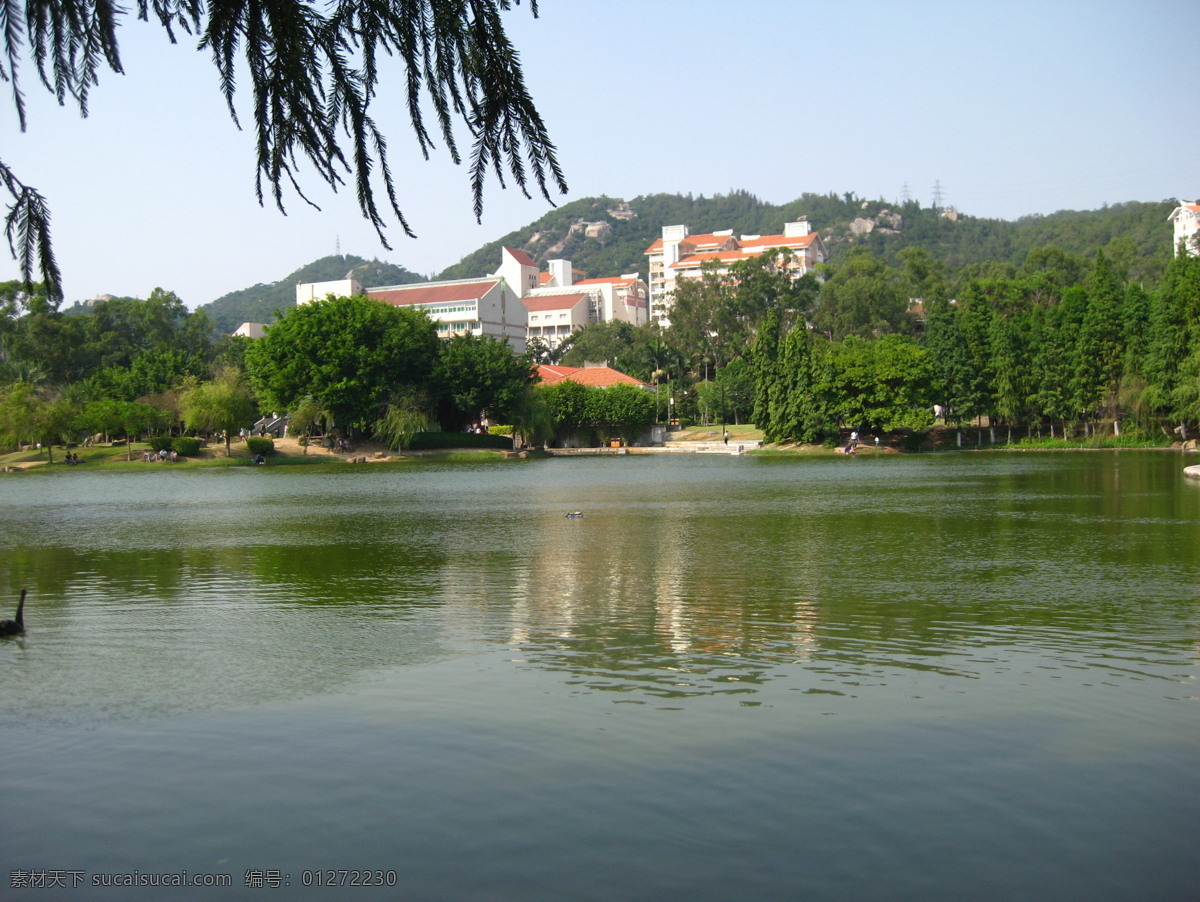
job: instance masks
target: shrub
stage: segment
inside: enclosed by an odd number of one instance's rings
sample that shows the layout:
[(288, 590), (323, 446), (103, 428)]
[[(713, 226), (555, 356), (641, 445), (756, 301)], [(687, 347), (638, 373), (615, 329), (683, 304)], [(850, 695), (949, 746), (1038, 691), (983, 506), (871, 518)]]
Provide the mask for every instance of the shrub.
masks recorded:
[(413, 435), (409, 450), (432, 450), (473, 448), (478, 449), (512, 450), (512, 441), (510, 436), (502, 435), (458, 433), (424, 432)]
[(261, 454), (266, 455), (275, 452), (274, 440), (269, 437), (249, 436), (246, 441), (247, 447), (251, 455)]
[(153, 451), (164, 450), (170, 450), (174, 447), (173, 443), (174, 439), (170, 436), (162, 435), (146, 437), (146, 443)]
[(514, 426), (510, 425), (494, 425), (488, 427), (488, 434), (493, 435), (511, 436), (514, 431)]
[(172, 448), (179, 454), (186, 457), (193, 457), (198, 454), (201, 444), (198, 438), (181, 436), (172, 438)]

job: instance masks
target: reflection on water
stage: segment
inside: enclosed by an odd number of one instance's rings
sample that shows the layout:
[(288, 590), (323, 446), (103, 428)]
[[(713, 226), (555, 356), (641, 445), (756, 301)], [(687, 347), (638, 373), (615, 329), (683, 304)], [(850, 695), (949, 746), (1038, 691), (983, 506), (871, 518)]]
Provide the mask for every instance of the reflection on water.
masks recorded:
[[(2, 481), (0, 599), (29, 586), (28, 636), (0, 643), (0, 752), (37, 777), (33, 789), (0, 780), (0, 819), (19, 818), (50, 845), (12, 835), (0, 840), (0, 854), (76, 848), (88, 864), (173, 865), (406, 866), (400, 885), (411, 898), (679, 898), (961, 897), (956, 880), (982, 880), (996, 898), (1165, 898), (1200, 879), (1195, 853), (1172, 833), (1198, 817), (1196, 683), (1200, 623), (1200, 491), (1184, 482), (1176, 455), (1079, 453), (799, 461), (698, 456), (326, 469), (33, 474)], [(100, 813), (179, 837), (158, 854), (91, 828)], [(246, 826), (263, 820), (319, 824), (321, 841)], [(158, 789), (125, 811), (98, 784), (136, 795), (134, 772)], [(1123, 845), (1096, 831), (1104, 811), (1125, 823)], [(186, 817), (217, 796), (220, 809)], [(68, 796), (76, 813), (50, 814)]]

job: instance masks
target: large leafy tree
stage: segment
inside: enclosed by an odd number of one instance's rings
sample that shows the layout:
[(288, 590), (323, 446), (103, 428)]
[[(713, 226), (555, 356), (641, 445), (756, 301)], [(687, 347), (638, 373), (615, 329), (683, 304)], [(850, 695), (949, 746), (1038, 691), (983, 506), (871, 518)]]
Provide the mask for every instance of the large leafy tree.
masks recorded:
[(258, 409), (254, 396), (240, 371), (229, 368), (219, 374), (214, 380), (197, 385), (183, 393), (181, 400), (183, 419), (187, 428), (194, 431), (224, 432), (226, 456), (231, 456), (231, 436), (233, 431), (250, 426), (257, 417)]
[[(237, 0), (137, 0), (137, 18), (157, 21), (173, 42), (182, 37), (196, 40), (196, 49), (210, 53), (232, 118), (241, 127), (234, 100), (238, 78), (249, 80), (257, 155), (256, 190), (260, 203), (268, 193), (282, 211), (287, 186), (310, 204), (300, 185), (302, 163), (335, 191), (352, 181), (362, 215), (372, 223), (385, 246), (385, 216), (393, 216), (408, 235), (413, 234), (399, 207), (397, 186), (388, 163), (386, 138), (374, 121), (372, 103), (378, 94), (382, 54), (401, 61), (410, 123), (421, 151), (427, 156), (435, 143), (423, 110), (431, 107), (441, 139), (455, 163), (461, 160), (454, 128), (461, 121), (472, 143), (470, 173), (476, 216), (481, 216), (483, 185), (489, 171), (503, 184), (509, 176), (525, 193), (531, 179), (549, 200), (549, 185), (567, 191), (552, 142), (527, 90), (517, 54), (502, 25), (501, 14), (520, 0), (336, 0), (328, 4), (307, 0), (273, 0), (267, 4)], [(113, 0), (13, 0), (0, 5), (0, 79), (10, 84), (21, 130), (27, 128), (26, 107), (17, 75), (28, 52), (42, 83), (64, 105), (69, 98), (87, 116), (89, 95), (104, 68), (121, 74), (118, 32), (127, 11)], [(50, 297), (62, 297), (61, 275), (51, 246), (48, 205), (40, 192), (0, 161), (0, 184), (11, 199), (5, 220), (6, 236), (28, 282), (35, 267), (41, 270)]]
[(445, 425), (458, 429), (469, 419), (475, 419), (484, 414), (494, 420), (509, 422), (520, 407), (521, 395), (531, 387), (535, 372), (527, 355), (513, 355), (507, 342), (493, 338), (462, 334), (453, 337), (442, 345), (439, 359), (434, 372), (435, 381), (448, 403)]
[(282, 411), (306, 398), (312, 398), (337, 426), (370, 428), (395, 392), (406, 386), (428, 385), (441, 347), (433, 324), (423, 312), (397, 307), (362, 297), (329, 298), (293, 308), (259, 340), (246, 350), (246, 366), (252, 382), (265, 406)]
[(819, 303), (813, 317), (814, 326), (836, 340), (852, 335), (864, 337), (890, 332), (910, 333), (914, 325), (908, 311), (908, 302), (899, 274), (865, 248), (855, 248), (840, 265), (829, 267), (831, 275), (821, 286)]
[(767, 253), (734, 263), (726, 272), (716, 265), (706, 266), (699, 279), (683, 281), (676, 287), (671, 313), (671, 333), (678, 346), (695, 360), (706, 360), (717, 368), (725, 366), (729, 361), (749, 358), (751, 345), (768, 310), (777, 310), (786, 324), (800, 317), (812, 307), (819, 289), (816, 279), (810, 275), (796, 280), (788, 267), (792, 260), (790, 254)]

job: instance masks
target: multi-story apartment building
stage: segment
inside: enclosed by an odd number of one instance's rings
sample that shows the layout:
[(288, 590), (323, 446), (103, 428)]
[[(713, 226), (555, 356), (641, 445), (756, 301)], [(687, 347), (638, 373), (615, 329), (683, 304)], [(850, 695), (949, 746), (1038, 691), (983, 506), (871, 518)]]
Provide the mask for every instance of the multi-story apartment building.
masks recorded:
[(700, 277), (705, 263), (725, 273), (733, 263), (771, 251), (788, 252), (791, 258), (788, 265), (797, 277), (814, 271), (817, 264), (826, 262), (825, 248), (818, 233), (812, 230), (807, 220), (786, 223), (782, 234), (735, 236), (731, 230), (691, 235), (687, 225), (665, 226), (660, 237), (645, 252), (649, 262), (648, 283), (651, 319), (667, 326), (673, 291), (680, 280)]
[(572, 333), (590, 324), (617, 321), (640, 325), (648, 322), (648, 304), (646, 283), (636, 273), (626, 274), (619, 277), (575, 280), (576, 272), (568, 260), (552, 260), (547, 262), (547, 270), (539, 275), (539, 287), (531, 290), (522, 300), (528, 312), (528, 339), (540, 339), (549, 348), (554, 349)]

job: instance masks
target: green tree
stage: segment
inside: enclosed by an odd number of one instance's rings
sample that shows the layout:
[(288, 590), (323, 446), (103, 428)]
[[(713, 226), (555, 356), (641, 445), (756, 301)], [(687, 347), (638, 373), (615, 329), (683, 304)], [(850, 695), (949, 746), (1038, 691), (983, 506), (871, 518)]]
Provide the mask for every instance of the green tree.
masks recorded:
[(778, 441), (778, 428), (772, 414), (777, 408), (780, 386), (779, 358), (780, 350), (780, 319), (778, 311), (768, 311), (760, 327), (752, 348), (751, 356), (755, 386), (754, 401), (751, 416), (754, 423), (762, 430), (769, 441)]
[(462, 334), (442, 343), (439, 357), (434, 369), (434, 379), (448, 404), (446, 411), (452, 430), (460, 429), (468, 420), (474, 420), (483, 415), (501, 422), (509, 422), (520, 405), (521, 397), (533, 383), (534, 368), (527, 355), (514, 356), (506, 340)]
[(863, 337), (892, 332), (912, 333), (913, 323), (908, 311), (908, 299), (902, 289), (899, 275), (866, 248), (856, 248), (840, 265), (828, 267), (831, 274), (821, 286), (819, 302), (813, 316), (814, 326), (837, 340), (852, 335)]
[(700, 402), (707, 414), (706, 422), (732, 423), (737, 424), (745, 422), (753, 407), (755, 395), (755, 370), (752, 364), (744, 360), (736, 360), (717, 371), (714, 378), (697, 384), (696, 388)]
[(289, 409), (288, 433), (297, 437), (306, 454), (312, 431), (318, 424), (324, 424), (327, 415), (316, 401), (310, 397), (306, 397)]
[(394, 394), (385, 406), (381, 416), (374, 426), (374, 435), (399, 451), (409, 447), (415, 434), (430, 431), (436, 427), (436, 419), (433, 412), (434, 402), (425, 388), (405, 387)]
[(231, 456), (231, 435), (233, 431), (247, 427), (258, 417), (258, 406), (242, 372), (227, 368), (211, 381), (199, 384), (183, 393), (181, 403), (184, 423), (188, 429), (197, 432), (224, 432), (226, 456)]
[(656, 405), (653, 395), (639, 386), (623, 383), (604, 388), (587, 388), (586, 416), (590, 424), (605, 430), (618, 430), (627, 444), (631, 444), (644, 430), (654, 423), (656, 416)]
[[(481, 216), (484, 180), (491, 171), (503, 185), (508, 176), (525, 192), (531, 178), (549, 201), (549, 185), (567, 191), (551, 141), (526, 87), (517, 54), (502, 25), (501, 16), (514, 0), (477, 0), (469, 4), (431, 0), (368, 2), (353, 0), (327, 7), (307, 0), (275, 0), (271, 4), (248, 5), (222, 0), (190, 3), (138, 0), (138, 17), (157, 20), (174, 43), (179, 32), (200, 37), (196, 49), (211, 52), (222, 92), (236, 124), (235, 85), (245, 78), (251, 85), (257, 146), (256, 194), (261, 202), (268, 191), (281, 211), (288, 184), (310, 205), (299, 184), (301, 160), (311, 166), (318, 178), (335, 191), (352, 180), (362, 215), (372, 223), (384, 244), (384, 217), (377, 194), (407, 234), (413, 234), (399, 207), (385, 140), (372, 115), (381, 72), (379, 52), (398, 57), (405, 72), (407, 110), (420, 150), (427, 156), (434, 145), (422, 111), (432, 108), (443, 143), (456, 164), (460, 159), (455, 123), (462, 121), (472, 142), (470, 174), (476, 217)], [(123, 10), (112, 0), (97, 0), (83, 9), (75, 3), (18, 1), (6, 7), (0, 79), (11, 84), (20, 130), (27, 126), (24, 100), (17, 73), (28, 48), (42, 81), (62, 103), (69, 95), (86, 117), (90, 92), (104, 68), (122, 73), (118, 42)], [(48, 206), (41, 194), (0, 161), (0, 183), (12, 199), (6, 218), (7, 237), (27, 283), (37, 262), (51, 297), (62, 298), (61, 275), (51, 247)]]
[(544, 404), (552, 425), (552, 432), (555, 436), (591, 425), (589, 403), (589, 391), (588, 387), (568, 379), (564, 379), (555, 383), (536, 386), (535, 390)]
[(79, 409), (70, 401), (60, 398), (43, 400), (36, 409), (34, 423), (35, 434), (46, 448), (49, 463), (53, 463), (53, 444), (58, 443), (65, 443), (74, 437)]
[(828, 390), (830, 409), (838, 411), (844, 423), (861, 428), (872, 426), (884, 430), (927, 428), (934, 421), (931, 410), (935, 368), (928, 351), (901, 336), (887, 335), (871, 341), (853, 337), (829, 347), (831, 380)]
[(91, 433), (101, 433), (109, 437), (120, 435), (124, 436), (127, 452), (127, 459), (132, 459), (132, 440), (134, 436), (144, 432), (159, 424), (160, 420), (159, 412), (149, 404), (144, 403), (108, 399), (88, 403), (76, 419), (77, 426)]
[(393, 394), (405, 386), (428, 386), (441, 348), (433, 324), (423, 312), (360, 297), (327, 299), (294, 307), (260, 339), (246, 350), (246, 365), (251, 381), (266, 407), (283, 411), (309, 397), (330, 415), (334, 426), (370, 429)]
[(1124, 292), (1104, 253), (1100, 252), (1097, 256), (1093, 275), (1087, 296), (1087, 305), (1080, 322), (1074, 379), (1074, 388), (1082, 410), (1089, 411), (1104, 407), (1115, 422), (1118, 416), (1118, 393), (1122, 375), (1124, 359), (1123, 336)]
[(603, 323), (592, 323), (570, 335), (557, 349), (557, 360), (566, 366), (582, 367), (589, 362), (604, 362), (617, 369), (617, 362), (623, 358), (628, 358), (635, 346), (636, 327), (621, 321), (610, 321)]

